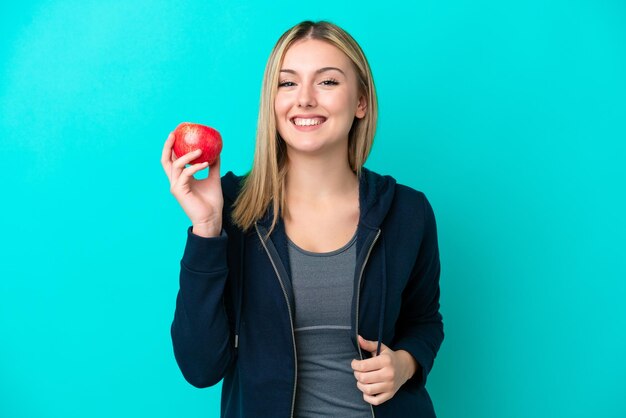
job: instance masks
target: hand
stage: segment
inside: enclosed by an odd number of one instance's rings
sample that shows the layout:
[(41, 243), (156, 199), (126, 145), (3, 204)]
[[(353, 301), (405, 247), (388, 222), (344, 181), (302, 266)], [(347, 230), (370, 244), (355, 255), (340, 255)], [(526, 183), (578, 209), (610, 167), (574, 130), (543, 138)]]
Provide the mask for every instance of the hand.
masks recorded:
[(414, 358), (406, 350), (399, 350), (395, 351), (382, 344), (380, 354), (376, 357), (377, 341), (369, 341), (358, 335), (358, 341), (361, 348), (370, 352), (374, 357), (363, 360), (353, 360), (351, 364), (357, 383), (357, 387), (364, 393), (363, 397), (365, 401), (373, 405), (378, 405), (392, 398), (399, 389), (407, 380), (411, 378), (417, 369), (418, 365)]
[(193, 174), (207, 167), (207, 163), (193, 164), (185, 169), (185, 165), (199, 156), (199, 150), (192, 151), (178, 158), (173, 151), (174, 135), (170, 133), (164, 145), (161, 158), (161, 163), (170, 183), (170, 191), (175, 197), (194, 226), (194, 232), (201, 230), (205, 236), (217, 236), (221, 233), (223, 200), (219, 170), (221, 165), (219, 156), (209, 170), (209, 174), (206, 179), (196, 180)]

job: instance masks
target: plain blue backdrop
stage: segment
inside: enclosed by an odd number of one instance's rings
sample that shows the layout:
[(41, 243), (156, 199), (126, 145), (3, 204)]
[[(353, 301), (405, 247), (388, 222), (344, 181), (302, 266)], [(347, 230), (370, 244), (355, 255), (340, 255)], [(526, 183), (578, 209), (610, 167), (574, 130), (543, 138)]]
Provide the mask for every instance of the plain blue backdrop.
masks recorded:
[(359, 41), (369, 59), (379, 93), (380, 121), (373, 152), (366, 166), (425, 192), (434, 207), (438, 224), (442, 267), (441, 300), (446, 336), (428, 384), (440, 418), (626, 417), (626, 270), (625, 265), (626, 5), (622, 0), (354, 2), (100, 1), (18, 1), (0, 5), (0, 158), (2, 205), (0, 209), (0, 416), (9, 418), (88, 417), (219, 417), (219, 386), (198, 391), (184, 381), (174, 361), (169, 334), (188, 219), (171, 194), (159, 160), (166, 135), (184, 120), (215, 126), (223, 134), (222, 170), (244, 174), (252, 162), (259, 94), (265, 62), (278, 36), (302, 19), (327, 19), (344, 27)]

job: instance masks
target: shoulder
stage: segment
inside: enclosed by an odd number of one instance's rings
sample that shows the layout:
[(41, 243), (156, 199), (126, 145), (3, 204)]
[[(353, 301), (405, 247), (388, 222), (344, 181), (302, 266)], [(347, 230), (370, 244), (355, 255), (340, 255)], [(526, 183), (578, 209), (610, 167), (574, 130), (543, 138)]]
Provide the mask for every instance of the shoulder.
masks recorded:
[(422, 223), (431, 209), (427, 198), (423, 191), (405, 184), (397, 182), (395, 178), (389, 175), (383, 175), (363, 167), (361, 194), (361, 207), (369, 224), (376, 225), (384, 219), (388, 221), (413, 222)]
[[(393, 193), (387, 193), (386, 197), (393, 196), (392, 203), (393, 210), (412, 211), (414, 214), (416, 210), (421, 212), (425, 210), (429, 203), (425, 193), (419, 189), (397, 181), (396, 178), (390, 175), (383, 175), (367, 169), (368, 176), (379, 179), (386, 179), (386, 184), (391, 185), (388, 188), (393, 190)], [(380, 189), (376, 191), (379, 198), (381, 197)], [(381, 183), (380, 180), (376, 183)]]
[(417, 230), (423, 232), (434, 218), (432, 208), (424, 192), (413, 187), (403, 184), (398, 184), (396, 188), (396, 192), (394, 197), (393, 211), (397, 219), (402, 219), (405, 229), (414, 231)]
[(422, 190), (411, 185), (395, 181), (393, 197), (387, 217), (396, 222), (401, 222), (404, 228), (412, 231), (414, 227), (422, 230), (429, 224), (434, 222), (434, 214), (432, 206), (425, 192)]
[(396, 185), (396, 204), (413, 206), (414, 207), (423, 205), (426, 200), (425, 193), (420, 190), (404, 184), (398, 183)]

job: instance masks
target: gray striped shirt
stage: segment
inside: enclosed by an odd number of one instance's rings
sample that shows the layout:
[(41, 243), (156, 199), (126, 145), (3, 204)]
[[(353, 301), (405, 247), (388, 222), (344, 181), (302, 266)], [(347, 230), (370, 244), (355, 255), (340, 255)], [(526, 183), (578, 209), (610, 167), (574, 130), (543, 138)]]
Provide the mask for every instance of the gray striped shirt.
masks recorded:
[(295, 334), (298, 359), (298, 378), (296, 391), (295, 418), (343, 417), (348, 418), (371, 418), (371, 408), (363, 399), (363, 393), (357, 388), (350, 361), (359, 357), (358, 352), (351, 340), (350, 314), (356, 259), (356, 233), (349, 242), (340, 249), (325, 253), (314, 253), (299, 248), (290, 240), (288, 241), (292, 281), (295, 299)]

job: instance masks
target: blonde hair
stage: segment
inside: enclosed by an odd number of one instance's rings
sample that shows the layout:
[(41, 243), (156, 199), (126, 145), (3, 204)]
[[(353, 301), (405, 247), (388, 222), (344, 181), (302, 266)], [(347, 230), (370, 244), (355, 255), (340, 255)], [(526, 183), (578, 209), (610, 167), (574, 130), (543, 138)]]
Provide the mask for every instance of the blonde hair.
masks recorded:
[(245, 231), (252, 227), (265, 213), (271, 203), (273, 211), (273, 219), (268, 235), (272, 231), (285, 207), (285, 178), (287, 170), (287, 158), (286, 145), (277, 130), (274, 103), (278, 86), (280, 68), (287, 50), (297, 41), (308, 39), (323, 40), (343, 51), (353, 64), (357, 77), (359, 94), (366, 98), (366, 116), (360, 119), (355, 117), (349, 133), (348, 148), (348, 156), (351, 169), (359, 176), (373, 144), (377, 120), (377, 98), (371, 70), (364, 54), (357, 42), (344, 30), (332, 23), (325, 21), (303, 21), (288, 30), (279, 38), (272, 51), (266, 65), (262, 87), (257, 127), (256, 144), (252, 170), (244, 178), (241, 191), (233, 205), (232, 219), (235, 224)]

